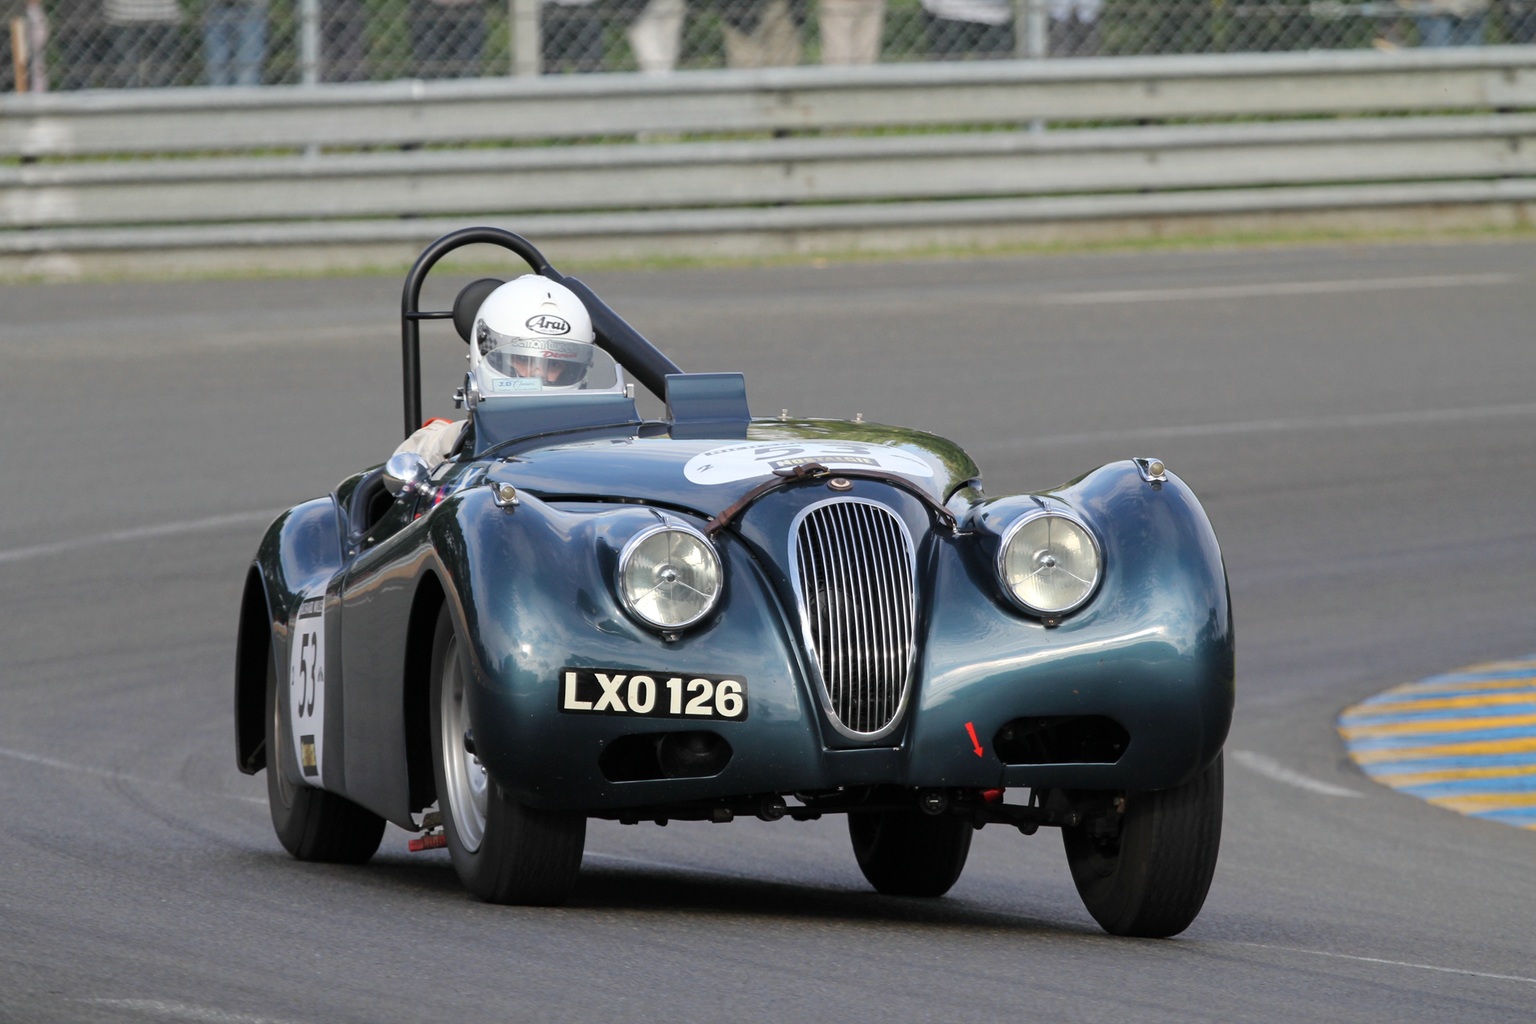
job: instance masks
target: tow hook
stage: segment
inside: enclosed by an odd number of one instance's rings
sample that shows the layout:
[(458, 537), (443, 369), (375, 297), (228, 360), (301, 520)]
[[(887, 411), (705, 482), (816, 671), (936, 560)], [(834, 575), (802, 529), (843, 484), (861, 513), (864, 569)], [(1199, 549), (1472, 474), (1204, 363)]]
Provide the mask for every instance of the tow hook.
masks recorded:
[(408, 851), (414, 853), (435, 849), (443, 848), (447, 846), (446, 836), (443, 831), (441, 813), (436, 811), (429, 811), (424, 815), (422, 823), (423, 835), (408, 841)]
[(414, 853), (423, 852), (429, 850), (447, 847), (447, 837), (439, 830), (408, 841), (408, 851)]

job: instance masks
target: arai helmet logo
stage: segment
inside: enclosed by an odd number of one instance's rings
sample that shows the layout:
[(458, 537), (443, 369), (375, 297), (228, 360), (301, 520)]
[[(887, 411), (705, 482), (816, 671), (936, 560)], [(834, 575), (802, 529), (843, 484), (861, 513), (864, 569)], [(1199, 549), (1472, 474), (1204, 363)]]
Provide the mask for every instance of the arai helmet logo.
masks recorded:
[(525, 324), (530, 330), (547, 335), (560, 335), (569, 333), (571, 329), (570, 324), (561, 317), (549, 314), (540, 314), (530, 318)]

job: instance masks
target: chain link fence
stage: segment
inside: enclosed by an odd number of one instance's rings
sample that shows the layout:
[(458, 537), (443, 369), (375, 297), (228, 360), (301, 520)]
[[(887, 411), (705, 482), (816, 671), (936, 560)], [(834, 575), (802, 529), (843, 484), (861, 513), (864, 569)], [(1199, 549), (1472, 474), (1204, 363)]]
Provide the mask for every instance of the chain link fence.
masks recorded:
[(1536, 40), (1536, 0), (0, 0), (6, 26), (0, 92), (210, 85), (248, 85), (601, 72), (917, 61), (1531, 43)]

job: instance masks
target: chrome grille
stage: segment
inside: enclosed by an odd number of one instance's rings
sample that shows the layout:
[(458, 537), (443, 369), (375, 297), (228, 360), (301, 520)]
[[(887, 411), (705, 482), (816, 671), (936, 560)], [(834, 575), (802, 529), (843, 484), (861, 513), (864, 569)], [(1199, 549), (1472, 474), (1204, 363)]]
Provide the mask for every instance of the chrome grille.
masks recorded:
[(911, 539), (903, 522), (885, 507), (858, 499), (832, 499), (803, 511), (792, 539), (803, 628), (815, 660), (826, 705), (836, 724), (849, 734), (874, 738), (893, 727), (905, 704), (913, 656), (915, 624), (915, 560)]

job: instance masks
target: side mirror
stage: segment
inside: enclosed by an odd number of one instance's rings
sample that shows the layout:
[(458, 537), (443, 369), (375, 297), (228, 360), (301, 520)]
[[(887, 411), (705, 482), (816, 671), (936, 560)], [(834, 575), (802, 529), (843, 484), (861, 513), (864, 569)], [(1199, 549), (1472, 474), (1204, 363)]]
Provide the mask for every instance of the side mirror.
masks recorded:
[(426, 493), (430, 488), (430, 471), (425, 459), (413, 452), (401, 452), (393, 455), (385, 464), (382, 478), (386, 490), (397, 499), (413, 493)]

